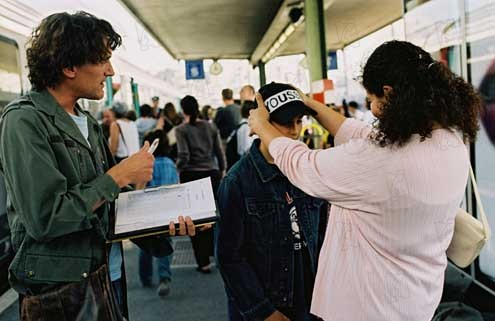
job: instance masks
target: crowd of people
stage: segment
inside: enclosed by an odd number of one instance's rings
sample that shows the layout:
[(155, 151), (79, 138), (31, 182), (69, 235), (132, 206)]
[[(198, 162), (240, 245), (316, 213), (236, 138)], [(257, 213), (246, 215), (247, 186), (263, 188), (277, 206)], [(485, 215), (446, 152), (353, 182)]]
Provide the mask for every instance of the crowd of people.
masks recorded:
[[(102, 99), (105, 78), (115, 74), (109, 59), (122, 40), (109, 23), (84, 12), (54, 14), (44, 19), (33, 34), (27, 54), (32, 91), (6, 106), (0, 124), (0, 162), (9, 197), (8, 214), (15, 256), (9, 269), (9, 282), (20, 295), (21, 320), (121, 320), (128, 317), (122, 242), (107, 243), (110, 227), (115, 217), (114, 201), (122, 191), (185, 182), (210, 177), (219, 212), (218, 224), (196, 227), (190, 218), (178, 216), (179, 229), (170, 221), (169, 233), (132, 239), (139, 248), (139, 277), (143, 286), (152, 287), (153, 257), (157, 257), (159, 279), (158, 294), (165, 297), (170, 291), (171, 236), (190, 235), (199, 273), (210, 273), (215, 254), (228, 299), (228, 312), (230, 321), (401, 320), (430, 321), (440, 300), (447, 261), (445, 250), (452, 233), (437, 234), (436, 221), (452, 225), (466, 186), (470, 158), (464, 144), (476, 138), (481, 100), (471, 86), (420, 48), (408, 42), (394, 41), (382, 44), (370, 56), (364, 67), (362, 84), (367, 93), (367, 109), (362, 111), (354, 101), (332, 108), (310, 98), (289, 84), (271, 83), (256, 90), (248, 84), (241, 89), (239, 106), (231, 89), (221, 91), (224, 107), (200, 106), (195, 97), (188, 95), (180, 99), (180, 113), (171, 102), (161, 107), (158, 96), (140, 107), (139, 118), (121, 102), (103, 110), (101, 124), (77, 103), (78, 98)], [(305, 116), (313, 117), (335, 138), (331, 148), (313, 150), (299, 140)], [(159, 144), (153, 155), (147, 152), (151, 142), (159, 137)]]

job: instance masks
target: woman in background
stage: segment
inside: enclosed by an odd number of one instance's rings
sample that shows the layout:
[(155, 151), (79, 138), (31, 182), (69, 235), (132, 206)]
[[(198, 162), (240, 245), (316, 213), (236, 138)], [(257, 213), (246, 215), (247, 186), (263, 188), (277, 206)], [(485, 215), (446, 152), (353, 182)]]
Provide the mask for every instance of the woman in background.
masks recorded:
[[(192, 96), (187, 95), (183, 98), (180, 103), (184, 114), (185, 122), (176, 129), (176, 135), (178, 152), (177, 167), (180, 173), (180, 179), (181, 183), (197, 180), (203, 178), (210, 177), (215, 197), (225, 166), (225, 157), (221, 145), (219, 133), (216, 127), (210, 123), (206, 121), (198, 119), (199, 111), (199, 106), (197, 100)], [(198, 271), (205, 273), (210, 273), (210, 261), (209, 257), (213, 255), (213, 232), (211, 228), (203, 231), (200, 231), (191, 239), (198, 267)], [(216, 156), (218, 163), (215, 160)]]

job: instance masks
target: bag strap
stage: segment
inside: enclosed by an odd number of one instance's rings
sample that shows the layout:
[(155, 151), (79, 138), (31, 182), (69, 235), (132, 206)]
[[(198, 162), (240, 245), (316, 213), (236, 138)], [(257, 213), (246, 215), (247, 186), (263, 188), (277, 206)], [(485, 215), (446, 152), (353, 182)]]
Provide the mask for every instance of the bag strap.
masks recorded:
[(471, 164), (470, 167), (470, 176), (478, 208), (479, 208), (480, 217), (479, 217), (483, 226), (484, 233), (485, 235), (485, 239), (488, 240), (489, 239), (491, 235), (491, 231), (488, 222), (483, 206), (476, 181), (473, 170)]
[[(118, 127), (120, 136), (122, 139), (122, 141), (126, 149), (128, 154), (129, 154), (129, 152), (127, 145), (125, 141), (125, 139), (120, 125), (116, 120), (116, 123)], [(131, 155), (127, 155), (129, 156)]]

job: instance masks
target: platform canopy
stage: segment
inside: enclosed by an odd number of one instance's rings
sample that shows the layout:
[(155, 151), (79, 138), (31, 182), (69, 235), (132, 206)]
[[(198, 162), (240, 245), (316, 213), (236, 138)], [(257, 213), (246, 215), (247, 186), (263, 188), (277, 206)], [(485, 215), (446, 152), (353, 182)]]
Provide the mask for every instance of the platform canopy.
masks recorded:
[[(302, 6), (304, 1), (284, 0), (175, 0), (171, 1), (153, 0), (121, 0), (144, 26), (175, 59), (248, 59), (255, 66), (290, 23), (289, 13), (292, 8)], [(324, 0), (326, 43), (329, 50), (339, 49), (389, 24), (402, 16), (403, 9), (402, 0), (382, 0), (378, 1), (360, 0)], [(305, 52), (305, 40), (304, 24), (303, 22), (277, 51), (276, 56)]]

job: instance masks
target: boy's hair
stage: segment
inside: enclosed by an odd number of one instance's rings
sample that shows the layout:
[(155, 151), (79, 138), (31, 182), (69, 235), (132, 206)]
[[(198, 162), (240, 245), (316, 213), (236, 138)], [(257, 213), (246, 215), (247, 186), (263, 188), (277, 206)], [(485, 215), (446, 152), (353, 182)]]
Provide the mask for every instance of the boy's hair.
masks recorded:
[(83, 11), (80, 11), (74, 14), (64, 13), (53, 14), (45, 18), (33, 32), (28, 44), (28, 48), (26, 52), (29, 71), (28, 77), (34, 90), (42, 90), (48, 87), (53, 87), (59, 84), (63, 78), (63, 69), (83, 65), (87, 63), (101, 63), (111, 58), (111, 52), (121, 45), (122, 41), (121, 37), (108, 22)]

